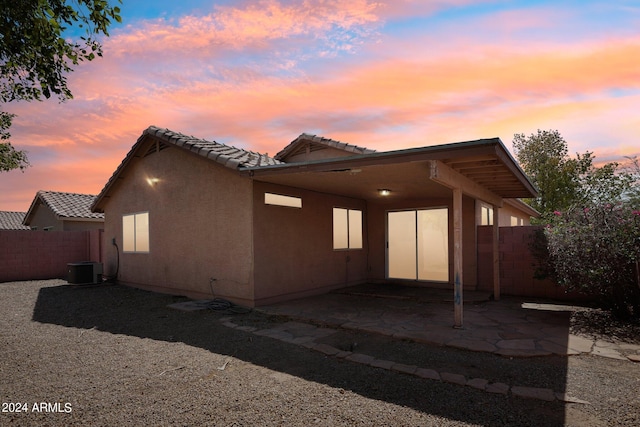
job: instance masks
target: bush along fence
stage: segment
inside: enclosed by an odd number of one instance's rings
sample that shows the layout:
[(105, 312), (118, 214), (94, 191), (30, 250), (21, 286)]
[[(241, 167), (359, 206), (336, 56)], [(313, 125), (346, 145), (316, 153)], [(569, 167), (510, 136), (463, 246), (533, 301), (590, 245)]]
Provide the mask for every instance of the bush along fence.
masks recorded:
[(617, 317), (623, 319), (640, 318), (640, 269), (638, 263), (640, 259), (640, 211), (627, 203), (593, 205), (589, 208), (574, 208), (564, 212), (556, 211), (544, 230), (548, 248), (548, 259), (555, 280), (567, 289), (596, 295), (600, 306), (609, 310)]
[(41, 231), (19, 230), (0, 230), (0, 282), (61, 278), (66, 279), (67, 273), (67, 264), (87, 261), (102, 262), (102, 246), (103, 230), (71, 231)]
[[(567, 293), (564, 289), (548, 278), (543, 280), (535, 278), (537, 261), (531, 250), (531, 245), (534, 240), (536, 231), (542, 227), (530, 226), (521, 226), (517, 227), (499, 227), (499, 249), (500, 271), (501, 294), (505, 295), (544, 298), (568, 301), (583, 301), (589, 298), (584, 295), (574, 292)], [(493, 278), (492, 245), (493, 241), (492, 226), (477, 226), (478, 255), (478, 290), (493, 292)]]

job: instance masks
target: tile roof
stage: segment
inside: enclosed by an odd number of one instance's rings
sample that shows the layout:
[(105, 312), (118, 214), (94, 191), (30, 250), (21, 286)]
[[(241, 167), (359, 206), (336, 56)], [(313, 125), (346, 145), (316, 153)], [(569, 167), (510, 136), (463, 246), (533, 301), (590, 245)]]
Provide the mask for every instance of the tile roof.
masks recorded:
[(189, 151), (229, 168), (234, 169), (277, 165), (283, 163), (267, 155), (242, 149), (212, 141), (202, 139), (154, 126), (149, 126), (141, 135), (115, 171), (89, 209), (99, 211), (101, 202), (108, 194), (110, 190), (122, 172), (134, 157), (142, 157), (150, 152), (142, 153), (141, 148), (149, 137), (157, 138), (160, 145), (160, 149), (172, 146)]
[(186, 135), (166, 129), (160, 128), (155, 126), (151, 126), (145, 130), (141, 138), (147, 135), (154, 136), (165, 142), (190, 151), (228, 167), (234, 169), (241, 167), (253, 167), (266, 166), (280, 164), (281, 162), (267, 155), (231, 146)]
[(36, 195), (29, 210), (25, 216), (24, 223), (29, 224), (32, 215), (39, 201), (44, 205), (48, 206), (59, 219), (104, 219), (104, 214), (92, 212), (90, 208), (96, 197), (95, 195), (48, 191), (40, 190)]
[(7, 230), (29, 230), (30, 228), (22, 224), (23, 220), (25, 217), (26, 213), (24, 212), (4, 211), (0, 211), (0, 229)]
[(274, 159), (281, 160), (294, 151), (302, 144), (308, 142), (326, 147), (335, 148), (355, 155), (375, 153), (377, 151), (374, 150), (345, 143), (331, 139), (306, 133), (303, 133), (274, 156)]

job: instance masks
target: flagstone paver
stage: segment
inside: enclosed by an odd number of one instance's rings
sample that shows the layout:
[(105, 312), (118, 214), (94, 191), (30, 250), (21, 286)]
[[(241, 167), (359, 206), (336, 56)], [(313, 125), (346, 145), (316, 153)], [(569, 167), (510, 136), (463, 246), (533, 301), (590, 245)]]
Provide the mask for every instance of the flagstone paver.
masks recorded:
[(596, 345), (592, 348), (591, 354), (608, 358), (622, 360), (627, 360), (627, 357), (623, 356), (616, 350), (610, 347), (600, 347)]
[(567, 357), (583, 353), (640, 363), (640, 345), (592, 339), (570, 334), (568, 323), (570, 306), (555, 310), (554, 304), (521, 304), (512, 300), (488, 302), (480, 305), (464, 305), (465, 323), (464, 328), (453, 328), (453, 310), (450, 304), (416, 302), (409, 299), (389, 299), (339, 294), (329, 294), (260, 308), (256, 311), (293, 319), (265, 329), (236, 325), (232, 316), (219, 319), (225, 326), (303, 346), (331, 357), (341, 358), (356, 363), (416, 376), (428, 380), (442, 381), (483, 390), (490, 393), (511, 394), (518, 397), (588, 404), (582, 400), (553, 390), (490, 382), (482, 378), (469, 379), (457, 372), (439, 372), (427, 366), (413, 366), (375, 358), (366, 354), (342, 350), (316, 341), (335, 332), (335, 327), (377, 334), (429, 344), (449, 346), (469, 350), (487, 352), (510, 357), (534, 357), (554, 354)]
[(464, 375), (447, 372), (441, 372), (440, 375), (442, 381), (459, 385), (466, 385), (467, 381), (466, 377)]
[(369, 363), (370, 366), (384, 369), (389, 370), (391, 370), (392, 366), (396, 364), (395, 362), (386, 360), (374, 359), (373, 361)]
[(418, 377), (426, 379), (439, 380), (441, 380), (440, 374), (436, 371), (432, 369), (422, 368), (418, 368), (415, 373)]
[[(568, 339), (566, 340), (568, 348), (576, 351), (580, 353), (590, 353), (592, 349), (594, 344), (593, 340), (573, 335), (568, 335)], [(557, 342), (556, 339), (551, 338), (549, 339)]]
[(344, 359), (363, 364), (368, 365), (375, 360), (375, 358), (371, 356), (365, 354), (359, 353), (353, 353)]
[(537, 343), (539, 347), (543, 350), (549, 351), (550, 353), (559, 355), (566, 356), (573, 354), (578, 354), (577, 352), (573, 352), (565, 345), (558, 344), (547, 340), (539, 340)]
[(413, 365), (409, 365), (398, 363), (396, 363), (391, 366), (391, 370), (398, 372), (409, 374), (413, 374), (417, 371), (417, 366)]
[(489, 342), (485, 340), (475, 339), (454, 339), (456, 340), (447, 341), (446, 345), (456, 348), (472, 350), (473, 351), (490, 352), (494, 352), (497, 350), (496, 346)]
[(480, 390), (485, 390), (488, 384), (488, 380), (479, 378), (474, 378), (467, 381), (466, 385)]
[(532, 339), (507, 339), (505, 340), (501, 340), (496, 343), (496, 347), (501, 349), (524, 350), (536, 350), (535, 341)]
[(491, 383), (486, 386), (485, 391), (492, 393), (501, 394), (506, 394), (508, 393), (510, 388), (508, 384), (497, 382), (499, 383)]
[(574, 397), (565, 393), (556, 392), (555, 395), (556, 399), (563, 402), (567, 403), (571, 403), (584, 404), (588, 405), (591, 403), (590, 402)]

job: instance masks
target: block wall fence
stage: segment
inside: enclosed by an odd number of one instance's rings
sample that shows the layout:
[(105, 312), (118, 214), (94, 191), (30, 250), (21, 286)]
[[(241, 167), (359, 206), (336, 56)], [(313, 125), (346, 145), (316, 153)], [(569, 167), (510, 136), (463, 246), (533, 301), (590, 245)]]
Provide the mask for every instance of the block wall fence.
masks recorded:
[(66, 231), (0, 230), (0, 282), (60, 278), (67, 279), (67, 263), (90, 261), (95, 262), (102, 262), (102, 246), (103, 230)]
[[(532, 226), (521, 226), (517, 227), (499, 227), (499, 249), (500, 271), (501, 294), (505, 295), (544, 298), (560, 300), (585, 300), (585, 296), (575, 293), (567, 293), (559, 286), (549, 279), (542, 280), (534, 279), (535, 260), (529, 248), (535, 232), (540, 227)], [(478, 253), (478, 290), (493, 292), (493, 274), (492, 249), (493, 235), (491, 226), (478, 226), (477, 231)]]
[[(67, 263), (88, 261), (97, 262), (104, 262), (102, 252), (103, 230), (62, 231), (0, 230), (0, 282), (60, 278), (67, 279)], [(573, 293), (567, 293), (552, 281), (534, 279), (535, 261), (528, 246), (537, 227), (531, 226), (499, 227), (499, 246), (501, 293), (505, 295), (544, 298), (560, 300), (584, 300), (584, 296)], [(493, 292), (492, 226), (478, 226), (477, 230), (478, 258), (478, 290)]]

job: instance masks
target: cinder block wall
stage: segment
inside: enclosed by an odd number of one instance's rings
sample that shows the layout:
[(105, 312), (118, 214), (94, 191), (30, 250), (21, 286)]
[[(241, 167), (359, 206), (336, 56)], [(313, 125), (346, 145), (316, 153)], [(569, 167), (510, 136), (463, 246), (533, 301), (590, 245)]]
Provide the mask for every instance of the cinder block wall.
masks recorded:
[(35, 280), (57, 278), (67, 278), (67, 263), (88, 261), (101, 262), (101, 246), (102, 230), (66, 231), (0, 230), (0, 282), (27, 280)]
[[(535, 260), (529, 248), (530, 243), (533, 238), (533, 234), (537, 227), (533, 226), (521, 226), (517, 227), (499, 227), (499, 247), (501, 294), (507, 295), (546, 298), (562, 300), (576, 300), (585, 299), (584, 296), (574, 293), (567, 294), (564, 290), (549, 279), (543, 280), (534, 279)], [(477, 232), (478, 248), (478, 290), (493, 292), (493, 273), (492, 250), (493, 235), (491, 226), (478, 226)]]

